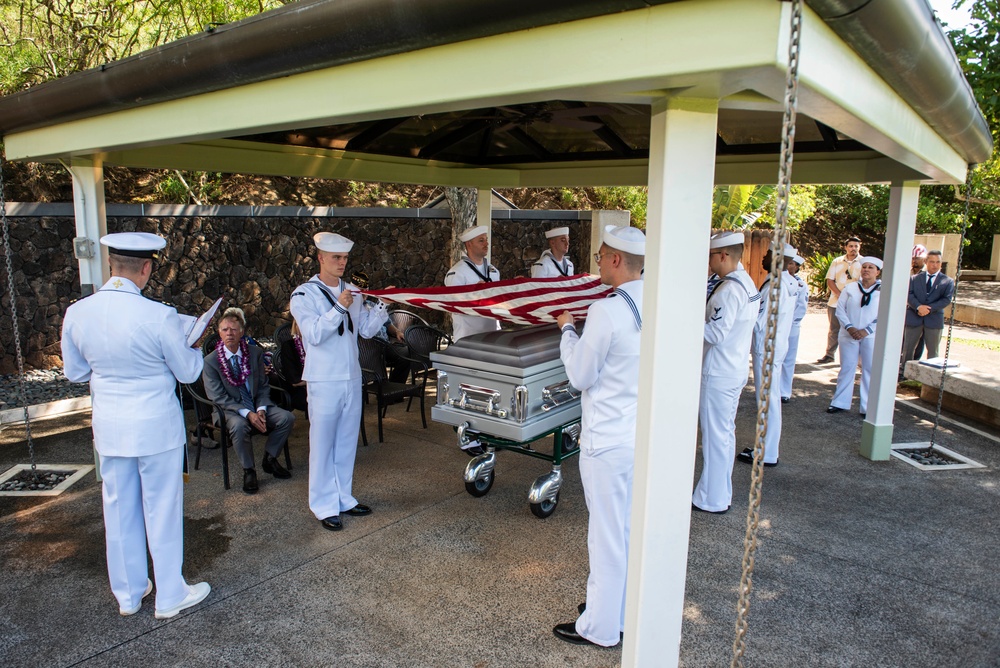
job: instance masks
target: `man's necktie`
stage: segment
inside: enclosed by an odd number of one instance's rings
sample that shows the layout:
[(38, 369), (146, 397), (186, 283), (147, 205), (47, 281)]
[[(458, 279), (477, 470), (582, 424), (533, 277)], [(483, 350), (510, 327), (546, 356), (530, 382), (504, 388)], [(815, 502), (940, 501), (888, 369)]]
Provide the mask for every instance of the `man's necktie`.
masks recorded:
[[(249, 391), (246, 386), (246, 382), (238, 384), (242, 405), (252, 412), (255, 412), (255, 408)], [(240, 369), (240, 355), (233, 355), (230, 359), (230, 365), (235, 378), (239, 378), (241, 370)]]
[(926, 292), (929, 294), (932, 289), (933, 285), (933, 276), (929, 275), (928, 275), (926, 287)]

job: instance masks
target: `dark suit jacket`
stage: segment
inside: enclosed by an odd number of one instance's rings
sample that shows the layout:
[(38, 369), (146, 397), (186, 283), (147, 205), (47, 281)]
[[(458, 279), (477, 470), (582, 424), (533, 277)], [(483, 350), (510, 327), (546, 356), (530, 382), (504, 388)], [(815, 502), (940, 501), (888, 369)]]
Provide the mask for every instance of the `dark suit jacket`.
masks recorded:
[[(240, 410), (244, 408), (240, 396), (239, 388), (229, 384), (221, 374), (217, 352), (213, 351), (204, 358), (203, 379), (207, 398), (222, 405), (226, 411), (238, 415)], [(250, 374), (248, 378), (255, 409), (258, 407), (271, 405), (269, 380), (264, 371), (264, 363), (263, 352), (259, 347), (250, 345), (249, 350)]]
[[(910, 281), (905, 322), (906, 327), (924, 327), (930, 329), (944, 329), (944, 308), (950, 304), (954, 291), (954, 281), (942, 272), (937, 275), (930, 294), (927, 293), (926, 284), (928, 276), (926, 272), (920, 272), (912, 277)], [(924, 317), (917, 315), (917, 308), (922, 305), (928, 305), (932, 311)]]

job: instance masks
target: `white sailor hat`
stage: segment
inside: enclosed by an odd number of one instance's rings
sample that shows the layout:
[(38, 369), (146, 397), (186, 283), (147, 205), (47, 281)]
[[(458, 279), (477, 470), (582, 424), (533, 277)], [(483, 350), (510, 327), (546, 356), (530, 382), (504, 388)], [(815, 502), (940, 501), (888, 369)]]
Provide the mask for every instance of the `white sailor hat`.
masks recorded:
[(609, 225), (605, 227), (603, 235), (603, 243), (612, 248), (634, 255), (644, 256), (646, 240), (643, 232), (637, 228), (631, 227)]
[(545, 237), (549, 239), (562, 236), (568, 236), (570, 231), (568, 227), (558, 227), (549, 230), (545, 232)]
[(789, 244), (785, 244), (783, 252), (784, 257), (789, 258), (794, 258), (798, 254), (797, 249)]
[(798, 255), (795, 255), (794, 260), (800, 266), (804, 264), (805, 260), (802, 256)]
[(879, 258), (872, 256), (864, 256), (860, 258), (860, 260), (862, 265), (866, 264), (866, 263), (875, 265), (880, 271), (883, 267), (883, 261)]
[(745, 235), (741, 232), (721, 232), (710, 238), (710, 249), (715, 249), (724, 248), (732, 246), (741, 245), (745, 243)]
[(327, 232), (320, 232), (312, 236), (317, 249), (328, 252), (347, 253), (353, 248), (354, 242), (339, 234)]
[(123, 256), (153, 259), (157, 258), (157, 251), (166, 247), (166, 239), (155, 234), (142, 232), (130, 232), (126, 233), (113, 233), (101, 237), (100, 243), (108, 247), (109, 253)]
[(460, 241), (467, 242), (472, 240), (480, 236), (488, 233), (488, 228), (485, 226), (475, 226), (462, 233), (459, 237)]

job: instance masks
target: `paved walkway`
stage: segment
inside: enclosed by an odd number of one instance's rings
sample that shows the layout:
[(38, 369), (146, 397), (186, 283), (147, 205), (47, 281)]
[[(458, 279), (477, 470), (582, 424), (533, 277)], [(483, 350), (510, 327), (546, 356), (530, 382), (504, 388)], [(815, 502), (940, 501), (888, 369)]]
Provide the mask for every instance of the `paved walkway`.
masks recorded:
[[(503, 452), (492, 492), (479, 500), (466, 494), (460, 477), (466, 458), (457, 452), (452, 429), (433, 423), (424, 431), (417, 416), (392, 406), (384, 442), (358, 451), (356, 496), (376, 509), (369, 518), (346, 518), (344, 532), (325, 532), (307, 510), (307, 424), (301, 417), (292, 438), (293, 478), (284, 482), (263, 474), (258, 496), (223, 490), (218, 451), (207, 451), (186, 489), (185, 572), (191, 582), (207, 580), (214, 590), (205, 603), (171, 620), (156, 621), (149, 601), (133, 617), (121, 618), (106, 581), (99, 485), (89, 476), (60, 497), (46, 500), (0, 499), (0, 661), (11, 666), (435, 666), (616, 666), (622, 650), (570, 646), (552, 637), (551, 626), (572, 619), (587, 579), (586, 512), (576, 462), (568, 462), (560, 506), (547, 521), (532, 517), (525, 502), (528, 484), (546, 469), (544, 462)], [(940, 441), (989, 467), (984, 470), (924, 473), (898, 461), (873, 463), (857, 455), (861, 422), (857, 413), (825, 414), (836, 368), (800, 364), (792, 402), (786, 406), (781, 465), (765, 474), (761, 532), (748, 634), (747, 666), (947, 666), (1000, 666), (1000, 472), (1000, 434), (983, 427), (983, 436), (946, 424)], [(681, 664), (690, 667), (729, 665), (750, 468), (736, 463), (734, 509), (725, 516), (692, 516)], [(39, 462), (90, 463), (89, 422), (85, 414), (35, 423)], [(896, 413), (896, 442), (927, 440), (927, 416), (900, 404)], [(27, 460), (23, 441), (13, 425), (0, 433), (0, 470)], [(822, 351), (823, 312), (811, 312), (800, 360), (814, 361)], [(738, 444), (751, 443), (754, 417), (752, 392), (744, 392), (738, 420)], [(654, 447), (693, 447), (664, 434)], [(369, 434), (375, 434), (374, 410), (368, 409)]]

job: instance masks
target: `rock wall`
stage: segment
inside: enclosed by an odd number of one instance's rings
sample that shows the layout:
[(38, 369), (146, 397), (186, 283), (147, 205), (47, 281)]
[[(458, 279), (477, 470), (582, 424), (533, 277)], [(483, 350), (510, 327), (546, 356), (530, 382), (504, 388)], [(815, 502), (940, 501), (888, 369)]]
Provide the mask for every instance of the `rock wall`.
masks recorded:
[[(433, 213), (444, 217), (428, 217), (424, 210), (351, 210), (358, 215), (189, 215), (197, 207), (184, 207), (184, 216), (108, 215), (108, 232), (139, 231), (154, 232), (169, 240), (144, 295), (174, 304), (181, 313), (198, 314), (223, 295), (227, 305), (241, 305), (248, 317), (248, 331), (257, 336), (269, 336), (279, 324), (289, 320), (288, 298), (293, 288), (318, 271), (311, 236), (319, 231), (339, 232), (355, 241), (346, 274), (360, 269), (368, 273), (373, 289), (391, 285), (413, 287), (441, 285), (448, 268), (452, 231), (447, 211)], [(22, 350), (29, 369), (61, 366), (59, 343), (62, 317), (72, 300), (80, 298), (78, 266), (71, 249), (76, 225), (69, 208), (65, 216), (10, 216), (12, 256)], [(494, 220), (492, 259), (504, 279), (528, 275), (531, 265), (547, 245), (543, 232), (555, 226), (571, 227), (571, 256), (578, 267), (589, 267), (590, 212), (496, 212), (506, 218)], [(1, 271), (0, 321), (1, 374), (16, 371), (6, 270)], [(450, 332), (450, 323), (443, 312), (423, 311), (421, 316)]]

